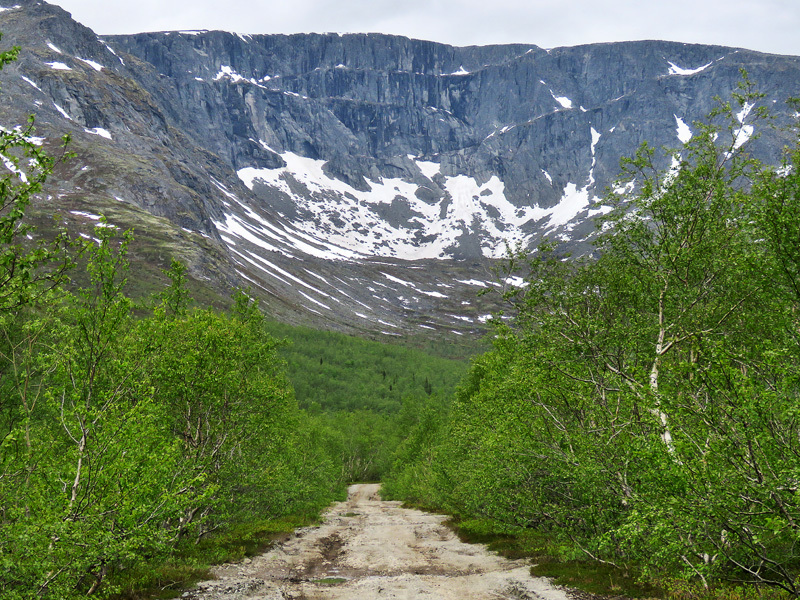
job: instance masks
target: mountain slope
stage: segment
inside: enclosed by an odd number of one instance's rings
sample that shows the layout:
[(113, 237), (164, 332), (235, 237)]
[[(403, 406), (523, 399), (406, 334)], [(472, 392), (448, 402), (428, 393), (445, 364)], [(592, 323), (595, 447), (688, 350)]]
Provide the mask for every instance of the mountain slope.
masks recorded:
[[(441, 333), (449, 336), (479, 331), (487, 314), (498, 307), (490, 297), (477, 297), (476, 291), (492, 284), (491, 263), (504, 255), (507, 244), (532, 248), (544, 237), (562, 239), (581, 252), (593, 230), (592, 217), (607, 210), (599, 200), (618, 172), (619, 157), (630, 155), (643, 141), (676, 148), (713, 106), (712, 96), (729, 97), (745, 67), (784, 125), (792, 116), (783, 103), (800, 82), (800, 59), (728, 48), (648, 41), (545, 50), (529, 44), (460, 48), (394, 36), (329, 34), (243, 36), (221, 32), (166, 32), (100, 38), (57, 7), (33, 0), (24, 0), (0, 12), (4, 41), (24, 47), (20, 61), (0, 74), (3, 94), (15, 101), (0, 107), (0, 121), (13, 125), (35, 112), (40, 133), (49, 137), (70, 131), (79, 158), (60, 170), (42, 210), (55, 211), (86, 236), (100, 212), (121, 227), (136, 226), (143, 272), (151, 276), (174, 254), (188, 262), (192, 277), (224, 295), (232, 285), (251, 285), (277, 318), (352, 332), (395, 335)], [(774, 162), (786, 135), (775, 129), (748, 143), (756, 156)], [(743, 111), (741, 134), (750, 135)]]

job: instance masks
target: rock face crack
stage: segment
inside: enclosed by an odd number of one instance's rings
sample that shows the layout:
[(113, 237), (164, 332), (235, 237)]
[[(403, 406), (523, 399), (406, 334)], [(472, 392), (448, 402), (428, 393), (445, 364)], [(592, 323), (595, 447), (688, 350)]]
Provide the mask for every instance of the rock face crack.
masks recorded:
[(447, 517), (399, 507), (401, 503), (380, 500), (378, 484), (360, 484), (350, 486), (348, 500), (330, 507), (321, 526), (300, 530), (296, 536), (262, 555), (240, 563), (223, 565), (214, 569), (215, 580), (204, 582), (183, 597), (193, 600), (276, 600), (293, 599), (316, 600), (355, 600), (383, 598), (430, 598), (440, 600), (478, 600), (504, 598), (519, 600), (569, 600), (566, 592), (553, 586), (546, 579), (531, 577), (529, 564), (523, 560), (508, 560), (488, 552), (484, 546), (464, 544), (442, 523)]

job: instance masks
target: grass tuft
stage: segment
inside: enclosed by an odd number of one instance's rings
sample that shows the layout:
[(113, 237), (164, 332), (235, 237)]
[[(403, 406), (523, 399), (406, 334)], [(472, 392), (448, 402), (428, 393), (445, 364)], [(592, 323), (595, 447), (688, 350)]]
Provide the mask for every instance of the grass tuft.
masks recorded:
[(313, 581), (317, 584), (328, 585), (337, 585), (348, 582), (347, 578), (335, 577), (327, 577)]

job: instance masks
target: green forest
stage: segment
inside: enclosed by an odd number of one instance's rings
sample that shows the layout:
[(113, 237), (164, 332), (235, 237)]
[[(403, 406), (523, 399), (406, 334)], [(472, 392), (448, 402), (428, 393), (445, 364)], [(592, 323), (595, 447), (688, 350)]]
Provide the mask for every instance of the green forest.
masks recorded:
[[(26, 211), (59, 160), (70, 160), (68, 139), (55, 159), (32, 140), (33, 122), (0, 131), (0, 150), (8, 171), (0, 180), (0, 599), (164, 598), (206, 574), (208, 565), (256, 553), (281, 533), (312, 522), (355, 481), (381, 481), (385, 498), (448, 513), (461, 535), (539, 562), (533, 573), (554, 575), (563, 564), (605, 579), (598, 591), (680, 599), (800, 598), (800, 143), (786, 149), (783, 165), (770, 167), (750, 158), (741, 142), (743, 106), (768, 127), (771, 121), (745, 76), (730, 102), (722, 101), (685, 146), (671, 152), (646, 146), (622, 164), (619, 192), (608, 192), (614, 208), (599, 221), (594, 252), (571, 258), (554, 242), (509, 257), (500, 276), (521, 275), (526, 283), (503, 293), (508, 310), (493, 320), (486, 351), (468, 363), (414, 349), (270, 322), (246, 290), (235, 290), (228, 311), (200, 306), (189, 296), (186, 267), (174, 259), (157, 294), (139, 299), (128, 294), (128, 249), (134, 235), (100, 221), (93, 242), (62, 235), (43, 241), (25, 221)], [(663, 151), (673, 164), (667, 172), (654, 167)], [(13, 50), (0, 53), (0, 67), (16, 58)]]
[[(510, 536), (523, 554), (549, 554), (564, 563), (607, 566), (606, 581), (628, 578), (651, 584), (643, 595), (676, 598), (775, 598), (800, 596), (800, 320), (800, 147), (787, 148), (783, 165), (768, 168), (749, 157), (740, 141), (742, 108), (754, 111), (763, 127), (771, 123), (745, 76), (731, 102), (720, 102), (705, 124), (695, 123), (695, 136), (682, 148), (668, 154), (673, 166), (665, 173), (652, 167), (658, 150), (647, 146), (624, 163), (620, 183), (637, 183), (599, 224), (595, 253), (567, 261), (554, 244), (512, 258), (507, 267), (524, 273), (527, 284), (507, 294), (510, 320), (496, 320), (492, 350), (475, 359), (450, 406), (447, 418), (425, 414), (398, 449), (384, 494), (458, 515), (466, 535), (507, 544)], [(796, 128), (786, 133), (797, 141)]]

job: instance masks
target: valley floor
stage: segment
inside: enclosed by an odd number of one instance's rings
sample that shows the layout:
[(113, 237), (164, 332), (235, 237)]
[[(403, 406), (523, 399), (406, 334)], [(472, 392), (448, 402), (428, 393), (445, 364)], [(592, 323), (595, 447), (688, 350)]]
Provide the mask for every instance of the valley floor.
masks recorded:
[(335, 504), (325, 515), (321, 526), (302, 529), (292, 539), (262, 555), (236, 564), (223, 565), (213, 570), (217, 579), (200, 583), (198, 588), (183, 596), (192, 600), (224, 600), (345, 599), (352, 600), (384, 598), (455, 600), (511, 599), (550, 600), (568, 600), (570, 596), (544, 579), (530, 576), (529, 562), (523, 560), (511, 561), (488, 552), (484, 546), (462, 543), (444, 523), (446, 516), (401, 508), (399, 502), (381, 501), (378, 484), (359, 484), (350, 487), (347, 501)]

